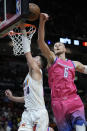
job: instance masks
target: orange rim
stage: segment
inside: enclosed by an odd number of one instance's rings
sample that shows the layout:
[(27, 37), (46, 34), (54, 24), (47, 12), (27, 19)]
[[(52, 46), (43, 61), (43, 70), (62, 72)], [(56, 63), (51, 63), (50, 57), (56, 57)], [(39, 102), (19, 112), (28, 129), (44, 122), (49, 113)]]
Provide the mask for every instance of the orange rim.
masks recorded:
[[(25, 33), (30, 34), (36, 30), (36, 26), (31, 24), (24, 24), (24, 27), (33, 27), (34, 30), (27, 32)], [(23, 33), (19, 33), (12, 31), (11, 31), (7, 34), (9, 35), (10, 33), (11, 37), (13, 35), (17, 35), (15, 34), (20, 35)], [(21, 29), (22, 25), (21, 23), (20, 25), (16, 26), (17, 28), (20, 27)]]
[[(24, 24), (24, 28), (25, 27), (32, 27), (36, 29), (36, 26), (31, 24)], [(19, 24), (21, 25), (15, 26), (17, 27), (21, 27), (23, 24)]]

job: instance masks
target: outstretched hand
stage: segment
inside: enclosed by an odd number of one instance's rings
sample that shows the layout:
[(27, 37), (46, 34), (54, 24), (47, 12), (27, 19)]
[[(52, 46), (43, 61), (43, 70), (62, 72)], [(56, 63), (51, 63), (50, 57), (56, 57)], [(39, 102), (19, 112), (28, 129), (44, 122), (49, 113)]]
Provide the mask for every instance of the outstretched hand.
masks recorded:
[(49, 15), (45, 13), (40, 13), (40, 21), (41, 19), (44, 23), (45, 22), (49, 19)]
[(13, 95), (11, 91), (8, 89), (5, 91), (5, 95), (10, 99), (11, 99)]

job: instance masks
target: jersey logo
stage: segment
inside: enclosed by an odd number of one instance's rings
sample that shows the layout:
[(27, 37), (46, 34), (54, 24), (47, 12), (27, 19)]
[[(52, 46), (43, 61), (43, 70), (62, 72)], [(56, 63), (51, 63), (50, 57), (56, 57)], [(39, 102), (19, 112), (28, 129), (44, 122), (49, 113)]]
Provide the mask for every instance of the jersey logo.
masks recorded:
[(60, 66), (64, 67), (64, 78), (67, 78), (68, 76), (68, 71), (69, 69), (73, 69), (73, 67), (65, 65), (59, 62), (56, 64), (62, 65)]
[(27, 79), (23, 84), (23, 88), (28, 85), (29, 79)]
[(56, 64), (58, 64), (66, 68), (68, 68), (72, 69), (73, 67), (65, 65), (59, 62)]

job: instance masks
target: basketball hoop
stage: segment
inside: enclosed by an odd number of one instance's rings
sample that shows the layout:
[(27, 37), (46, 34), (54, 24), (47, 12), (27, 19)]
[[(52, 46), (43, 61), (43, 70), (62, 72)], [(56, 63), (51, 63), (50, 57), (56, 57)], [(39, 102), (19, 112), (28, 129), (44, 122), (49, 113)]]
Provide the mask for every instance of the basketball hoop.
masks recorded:
[[(8, 33), (8, 36), (11, 38), (12, 42), (13, 49), (13, 53), (15, 56), (24, 55), (23, 46), (22, 42), (22, 38), (23, 34), (19, 31), (21, 30), (21, 25), (18, 26), (14, 29)], [(28, 40), (31, 42), (31, 40), (33, 36), (36, 31), (36, 27), (33, 25), (29, 24), (25, 24), (24, 27), (25, 27)]]

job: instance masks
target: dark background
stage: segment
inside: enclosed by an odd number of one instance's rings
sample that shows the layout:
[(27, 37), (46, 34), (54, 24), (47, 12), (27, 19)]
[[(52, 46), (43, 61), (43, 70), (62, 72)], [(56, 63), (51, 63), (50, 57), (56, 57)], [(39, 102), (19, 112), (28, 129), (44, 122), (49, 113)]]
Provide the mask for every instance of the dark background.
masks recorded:
[[(72, 44), (70, 45), (66, 45), (68, 49), (67, 57), (73, 60), (76, 60), (81, 62), (86, 65), (87, 65), (87, 47), (83, 47), (81, 44), (83, 41), (87, 41), (87, 7), (85, 2), (84, 1), (80, 1), (76, 3), (76, 1), (70, 0), (65, 1), (59, 0), (41, 0), (34, 1), (36, 0), (30, 0), (30, 2), (34, 2), (34, 3), (38, 4), (42, 12), (48, 13), (51, 19), (46, 23), (45, 31), (46, 29), (45, 37), (45, 41), (50, 40), (52, 41), (52, 44), (48, 46), (52, 48), (53, 46), (55, 41), (59, 41), (59, 38), (62, 37), (66, 38), (66, 37), (71, 39), (72, 41), (75, 39), (79, 40), (81, 45), (77, 46), (73, 45), (73, 41)], [(28, 71), (28, 66), (27, 68), (26, 60), (24, 56), (14, 56), (13, 53), (11, 44), (11, 40), (8, 36), (1, 39), (0, 40), (0, 97), (3, 102), (4, 98), (4, 91), (9, 88), (16, 95), (21, 95), (22, 93), (22, 84), (25, 77)], [(77, 93), (80, 95), (85, 105), (86, 105), (87, 101), (87, 75), (76, 72), (76, 77), (75, 81), (78, 91)], [(55, 123), (53, 119), (53, 115), (51, 116), (52, 113), (50, 105), (50, 90), (48, 86), (47, 72), (45, 68), (44, 71), (44, 88), (46, 105), (49, 111), (50, 119), (50, 123), (51, 125)], [(37, 55), (39, 52), (37, 44), (37, 30), (32, 40), (32, 53), (33, 55)], [(39, 20), (36, 21), (31, 23), (34, 24), (37, 26), (38, 29)], [(2, 106), (6, 106), (6, 104), (2, 104)], [(14, 6), (16, 5), (12, 5), (12, 7)], [(87, 107), (86, 109), (85, 112), (87, 109)], [(48, 99), (49, 97), (49, 101)]]

